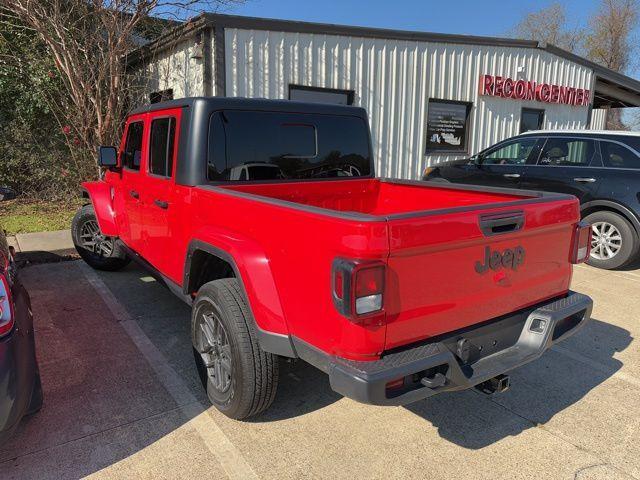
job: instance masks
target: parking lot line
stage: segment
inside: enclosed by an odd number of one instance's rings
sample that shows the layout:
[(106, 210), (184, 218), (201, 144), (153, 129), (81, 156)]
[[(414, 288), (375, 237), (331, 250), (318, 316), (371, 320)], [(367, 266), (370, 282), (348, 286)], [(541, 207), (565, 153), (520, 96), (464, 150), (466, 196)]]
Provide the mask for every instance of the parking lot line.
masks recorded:
[(152, 368), (160, 382), (173, 398), (180, 408), (184, 416), (191, 419), (186, 423), (195, 429), (207, 447), (216, 458), (227, 474), (230, 479), (258, 479), (257, 475), (242, 455), (190, 391), (181, 378), (170, 365), (164, 356), (146, 335), (97, 274), (85, 264), (80, 262), (81, 271), (89, 283), (101, 297), (110, 311), (121, 324), (125, 331)]

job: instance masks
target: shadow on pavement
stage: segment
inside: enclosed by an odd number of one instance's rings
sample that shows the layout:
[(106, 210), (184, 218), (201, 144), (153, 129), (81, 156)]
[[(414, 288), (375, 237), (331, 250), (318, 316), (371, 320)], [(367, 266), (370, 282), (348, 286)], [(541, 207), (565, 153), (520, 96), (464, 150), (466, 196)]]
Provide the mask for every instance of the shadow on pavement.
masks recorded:
[[(84, 279), (78, 261), (47, 266), (35, 266), (24, 270), (24, 277), (31, 294), (36, 316), (36, 339), (45, 394), (43, 410), (22, 423), (14, 438), (0, 448), (0, 478), (78, 478), (121, 462), (134, 461), (159, 444), (167, 463), (185, 461), (181, 446), (194, 447), (198, 442), (185, 443), (185, 436), (196, 434), (180, 427), (210, 407), (194, 365), (190, 340), (190, 308), (135, 265), (116, 273), (102, 272), (99, 276), (133, 320), (180, 378), (195, 401), (185, 410), (163, 386), (155, 372), (97, 293)], [(512, 390), (490, 400), (474, 391), (445, 394), (405, 407), (437, 428), (442, 438), (469, 449), (479, 449), (547, 421), (613, 375), (622, 365), (612, 354), (628, 347), (632, 339), (628, 331), (593, 319), (583, 331), (560, 345), (572, 355), (552, 350), (537, 361), (512, 372)], [(304, 416), (334, 403), (342, 398), (330, 389), (327, 375), (301, 361), (293, 363), (282, 360), (279, 389), (273, 407), (252, 422), (272, 422)], [(576, 360), (576, 356), (596, 363), (598, 369)], [(194, 458), (199, 452), (189, 451)]]
[[(165, 288), (134, 266), (129, 266), (125, 271), (113, 273), (102, 273), (102, 278), (126, 309), (135, 316), (136, 321), (148, 337), (163, 354), (173, 368), (190, 388), (192, 394), (208, 408), (210, 405), (199, 377), (193, 358), (190, 337), (190, 308), (175, 297)], [(297, 417), (322, 408), (342, 398), (330, 389), (328, 376), (303, 361), (290, 361), (281, 358), (278, 390), (273, 405), (263, 414), (252, 419), (255, 422), (268, 422)]]
[[(621, 368), (623, 364), (612, 356), (628, 347), (633, 339), (627, 330), (607, 323), (592, 319), (581, 332), (559, 344), (561, 350), (550, 350), (536, 361), (511, 372), (512, 386), (509, 391), (490, 397), (476, 391), (469, 391), (438, 395), (428, 400), (406, 406), (407, 409), (436, 426), (442, 438), (468, 449), (479, 449), (495, 443), (506, 437), (517, 435), (527, 429), (547, 422), (555, 415), (578, 401)], [(512, 413), (505, 416), (505, 410)]]
[(639, 257), (627, 265), (622, 267), (616, 270), (623, 271), (632, 271), (640, 269), (640, 257)]

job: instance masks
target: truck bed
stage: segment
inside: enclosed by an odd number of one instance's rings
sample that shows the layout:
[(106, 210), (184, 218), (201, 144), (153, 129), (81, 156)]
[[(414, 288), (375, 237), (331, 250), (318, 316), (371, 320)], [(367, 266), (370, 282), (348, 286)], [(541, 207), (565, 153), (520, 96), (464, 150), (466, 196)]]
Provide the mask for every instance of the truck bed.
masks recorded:
[(535, 193), (518, 191), (517, 193), (493, 191), (478, 189), (465, 189), (429, 184), (425, 182), (414, 182), (394, 180), (366, 179), (360, 180), (351, 179), (345, 180), (306, 182), (289, 182), (224, 185), (225, 189), (256, 195), (339, 212), (357, 213), (369, 216), (384, 217), (394, 215), (473, 206), (491, 206), (536, 197)]
[[(337, 256), (377, 258), (387, 264), (386, 288), (389, 294), (385, 297), (386, 331), (382, 332), (385, 350), (416, 342), (498, 317), (568, 292), (573, 268), (569, 260), (573, 234), (579, 218), (579, 206), (576, 198), (566, 195), (464, 186), (437, 185), (410, 181), (374, 179), (332, 181), (290, 182), (232, 185), (204, 188), (237, 197), (242, 218), (234, 215), (234, 222), (247, 221), (256, 234), (263, 222), (268, 233), (260, 234), (261, 243), (267, 236), (283, 262), (298, 265), (306, 271), (311, 271), (311, 264), (318, 262), (319, 272), (304, 278), (321, 278), (316, 289), (328, 296), (331, 261)], [(476, 270), (476, 264), (488, 264), (488, 256), (517, 250), (523, 251), (524, 263), (513, 268)], [(300, 314), (308, 319), (301, 323), (304, 329), (326, 328), (323, 319), (306, 316), (306, 305), (301, 305)], [(496, 218), (514, 219), (511, 224), (492, 226)]]

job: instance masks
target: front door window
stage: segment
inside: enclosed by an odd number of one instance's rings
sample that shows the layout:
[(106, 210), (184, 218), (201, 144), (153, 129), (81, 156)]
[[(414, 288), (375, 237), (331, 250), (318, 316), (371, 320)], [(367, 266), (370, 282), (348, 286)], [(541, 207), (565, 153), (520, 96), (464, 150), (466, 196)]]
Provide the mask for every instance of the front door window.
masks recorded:
[(525, 165), (536, 143), (537, 138), (524, 138), (498, 146), (493, 149), (488, 151), (482, 155), (481, 159), (482, 165)]

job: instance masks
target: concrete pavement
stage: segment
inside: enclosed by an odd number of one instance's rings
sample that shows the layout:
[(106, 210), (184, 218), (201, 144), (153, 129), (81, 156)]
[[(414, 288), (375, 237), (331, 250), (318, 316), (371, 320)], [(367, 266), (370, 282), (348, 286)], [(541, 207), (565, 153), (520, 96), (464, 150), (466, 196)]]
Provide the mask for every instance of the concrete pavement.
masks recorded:
[(193, 364), (189, 338), (189, 309), (144, 272), (133, 266), (116, 273), (94, 272), (78, 261), (28, 267), (21, 272), (32, 296), (45, 397), (43, 411), (23, 422), (15, 437), (0, 449), (0, 478), (207, 478), (417, 478), (538, 478), (619, 479), (640, 478), (640, 352), (635, 339), (640, 333), (638, 288), (640, 272), (606, 272), (583, 266), (576, 267), (573, 288), (594, 297), (594, 319), (584, 330), (532, 363), (513, 372), (511, 391), (490, 398), (473, 391), (445, 394), (405, 407), (383, 408), (358, 404), (331, 391), (326, 375), (303, 363), (281, 363), (281, 380), (275, 404), (264, 415), (246, 423), (229, 420), (208, 405)]
[(58, 230), (60, 231), (42, 232), (18, 234), (9, 238), (10, 243), (15, 247), (18, 252), (37, 252), (39, 251), (53, 253), (60, 253), (73, 251), (74, 247), (70, 230)]
[(59, 230), (61, 231), (42, 232), (19, 234), (7, 238), (10, 245), (14, 247), (19, 256), (24, 260), (35, 263), (52, 262), (67, 259), (77, 254), (73, 244), (70, 230)]

